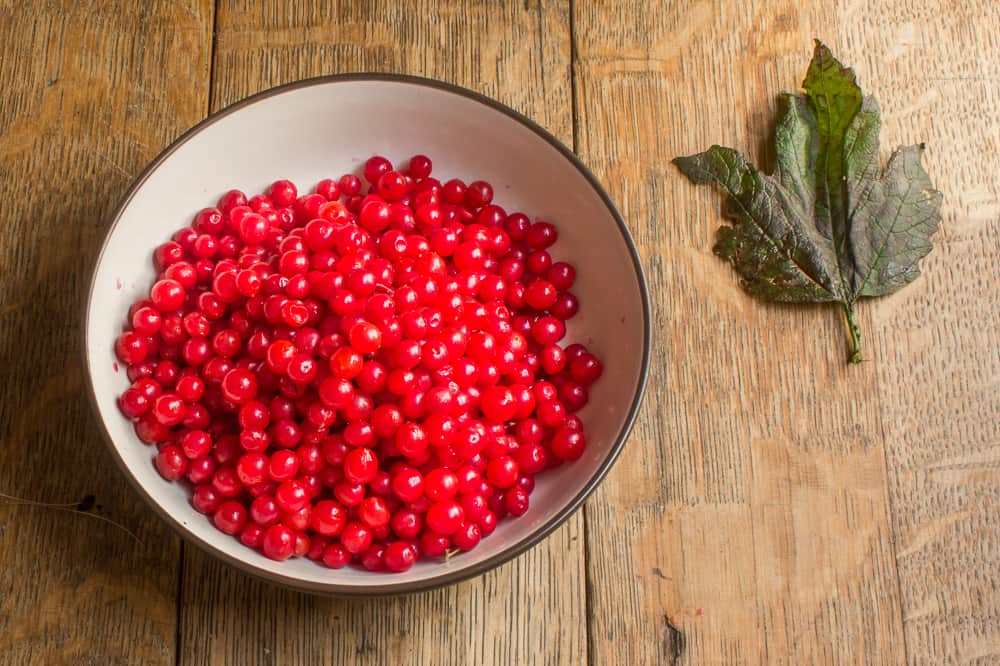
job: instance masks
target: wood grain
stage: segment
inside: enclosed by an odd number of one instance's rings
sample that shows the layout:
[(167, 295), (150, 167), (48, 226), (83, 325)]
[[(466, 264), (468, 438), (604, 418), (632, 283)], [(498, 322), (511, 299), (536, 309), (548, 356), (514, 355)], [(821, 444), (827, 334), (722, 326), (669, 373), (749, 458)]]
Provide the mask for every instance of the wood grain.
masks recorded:
[(942, 230), (935, 238), (936, 250), (924, 264), (924, 277), (900, 293), (870, 305), (882, 418), (885, 429), (907, 652), (911, 664), (1000, 663), (1000, 367), (1000, 114), (1000, 4), (929, 2), (860, 3), (841, 12), (843, 50), (853, 54), (861, 80), (879, 97), (884, 113), (883, 146), (926, 141), (928, 169), (945, 195)]
[[(0, 664), (277, 664), (322, 663), (628, 664), (995, 663), (1000, 660), (1000, 75), (1000, 5), (990, 0), (930, 0), (523, 2), (253, 2), (182, 0), (137, 3), (0, 0), (0, 183), (6, 204), (0, 255), (0, 494), (66, 503), (95, 495), (94, 514), (120, 522), (141, 540), (91, 517), (0, 501)], [(86, 403), (76, 344), (81, 292), (111, 209), (133, 176), (175, 136), (208, 113), (272, 85), (320, 74), (367, 70), (417, 74), (459, 83), (507, 102), (575, 146), (608, 187), (640, 245), (652, 291), (657, 335), (650, 389), (639, 424), (620, 462), (582, 513), (534, 550), (490, 574), (447, 589), (408, 597), (347, 602), (287, 592), (244, 576), (180, 542), (133, 494), (107, 455)], [(777, 91), (798, 88), (815, 36), (829, 43), (883, 105), (883, 146), (924, 141), (928, 170), (945, 195), (944, 220), (922, 278), (898, 294), (860, 306), (867, 364), (845, 367), (845, 330), (835, 310), (757, 304), (739, 291), (734, 273), (710, 252), (721, 204), (717, 194), (691, 186), (669, 164), (670, 158), (722, 142), (761, 158)]]
[(29, 507), (0, 500), (0, 662), (7, 664), (108, 664), (173, 663), (175, 652), (178, 540), (131, 491), (106, 450), (91, 416), (78, 359), (80, 301), (108, 216), (131, 179), (173, 137), (203, 116), (207, 105), (207, 70), (213, 7), (208, 0), (184, 2), (15, 2), (0, 2), (0, 190), (4, 204), (4, 225), (0, 240), (0, 462), (0, 493), (45, 502), (73, 502), (94, 495), (94, 513), (122, 524), (141, 539), (141, 545), (120, 528), (65, 510)]
[[(442, 590), (409, 597), (350, 601), (319, 598), (284, 591), (247, 578), (188, 548), (185, 553), (181, 638), (181, 662), (203, 664), (362, 663), (381, 664), (460, 663), (493, 664), (575, 664), (587, 661), (582, 521), (579, 513), (545, 542), (518, 559), (485, 576)], [(407, 72), (458, 83), (494, 97), (527, 114), (567, 142), (572, 143), (569, 15), (566, 3), (367, 3), (275, 3), (220, 3), (211, 105), (216, 109), (276, 84), (322, 74), (355, 71)]]
[(710, 253), (721, 205), (717, 193), (692, 187), (668, 162), (718, 142), (760, 157), (777, 91), (797, 88), (810, 55), (813, 35), (835, 43), (838, 16), (821, 3), (638, 2), (614, 3), (576, 2), (574, 12), (579, 152), (610, 188), (642, 251), (653, 295), (658, 340), (644, 412), (625, 455), (588, 507), (588, 592), (592, 609), (589, 647), (593, 663), (775, 664), (901, 662), (904, 650), (886, 480), (883, 413), (879, 409), (876, 365), (847, 366), (843, 325), (834, 309), (779, 307), (755, 303), (739, 289), (734, 271)]

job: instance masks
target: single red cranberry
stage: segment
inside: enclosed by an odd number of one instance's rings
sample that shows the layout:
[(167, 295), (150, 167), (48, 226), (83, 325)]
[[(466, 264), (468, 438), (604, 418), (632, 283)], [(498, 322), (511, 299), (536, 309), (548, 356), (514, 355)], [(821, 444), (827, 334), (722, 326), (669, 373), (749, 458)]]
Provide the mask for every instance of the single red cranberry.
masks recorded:
[(474, 548), (480, 542), (482, 535), (479, 524), (470, 521), (463, 524), (458, 529), (452, 536), (452, 543), (461, 550), (468, 551)]
[(583, 432), (572, 428), (564, 427), (558, 430), (552, 438), (551, 447), (552, 452), (555, 457), (561, 460), (570, 461), (579, 459), (582, 455), (586, 446), (585, 439)]
[(225, 533), (231, 535), (236, 535), (243, 529), (247, 522), (248, 517), (247, 512), (243, 505), (237, 501), (233, 500), (227, 500), (220, 504), (213, 515), (213, 521), (217, 528)]
[(414, 546), (409, 543), (402, 541), (395, 541), (386, 546), (383, 555), (382, 560), (385, 568), (392, 572), (400, 573), (406, 571), (412, 567), (417, 558), (417, 552)]
[(174, 481), (182, 478), (187, 470), (188, 460), (184, 455), (180, 447), (173, 445), (168, 445), (160, 449), (156, 457), (155, 464), (157, 469), (164, 478), (170, 481)]
[(364, 552), (370, 548), (373, 538), (371, 530), (367, 527), (357, 522), (350, 522), (345, 525), (340, 534), (341, 543), (346, 550), (351, 553), (356, 555)]
[(350, 483), (362, 484), (370, 482), (375, 476), (378, 470), (378, 460), (375, 454), (371, 449), (365, 448), (354, 448), (346, 457), (344, 463), (344, 472), (345, 476)]
[(426, 518), (427, 526), (436, 533), (443, 536), (448, 536), (455, 532), (465, 520), (464, 511), (459, 503), (453, 500), (446, 500), (433, 503), (428, 510)]
[(295, 550), (295, 535), (293, 531), (284, 525), (278, 524), (268, 527), (264, 533), (261, 544), (264, 555), (271, 559), (281, 561), (290, 558), (293, 554)]
[(350, 562), (351, 556), (351, 552), (347, 550), (344, 546), (338, 543), (332, 543), (325, 548), (322, 555), (322, 561), (327, 567), (337, 569), (345, 567)]

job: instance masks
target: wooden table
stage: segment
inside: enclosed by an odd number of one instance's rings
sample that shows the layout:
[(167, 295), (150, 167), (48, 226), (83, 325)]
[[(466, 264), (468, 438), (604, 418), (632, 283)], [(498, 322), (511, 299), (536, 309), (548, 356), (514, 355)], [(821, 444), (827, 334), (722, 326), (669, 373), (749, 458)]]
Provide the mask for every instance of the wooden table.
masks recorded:
[[(55, 503), (97, 498), (91, 513), (119, 522), (139, 537), (61, 509), (0, 505), (0, 664), (424, 664), (998, 663), (1000, 645), (1000, 2), (984, 0), (505, 2), (311, 2), (6, 0), (0, 3), (0, 178), (4, 221), (0, 237), (0, 493)], [(220, 108), (273, 85), (319, 74), (364, 70), (403, 72), (444, 79), (483, 92), (531, 116), (576, 150), (606, 184), (640, 245), (655, 303), (655, 360), (642, 416), (618, 465), (588, 504), (543, 544), (488, 575), (445, 589), (409, 597), (350, 602), (286, 592), (236, 573), (181, 542), (140, 501), (111, 462), (86, 403), (77, 346), (83, 284), (116, 201), (139, 170), (183, 130)], [(943, 223), (921, 279), (895, 295), (860, 307), (868, 363), (846, 367), (842, 322), (836, 309), (762, 306), (738, 291), (734, 272), (710, 252), (720, 206), (718, 197), (683, 180), (668, 160), (718, 142), (759, 153), (778, 90), (797, 88), (815, 36), (827, 41), (880, 100), (885, 114), (883, 147), (925, 140), (927, 168), (944, 195)]]

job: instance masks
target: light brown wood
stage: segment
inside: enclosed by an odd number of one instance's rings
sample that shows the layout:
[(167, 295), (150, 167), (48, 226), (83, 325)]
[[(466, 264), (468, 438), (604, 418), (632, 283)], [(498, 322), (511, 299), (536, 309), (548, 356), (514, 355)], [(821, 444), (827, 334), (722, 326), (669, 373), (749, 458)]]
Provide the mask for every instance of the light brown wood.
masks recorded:
[[(580, 152), (611, 190), (640, 245), (653, 294), (658, 340), (644, 413), (623, 458), (587, 509), (588, 565), (592, 611), (590, 648), (594, 664), (654, 663), (679, 655), (678, 663), (898, 663), (904, 651), (886, 481), (884, 442), (875, 364), (846, 367), (843, 326), (834, 309), (781, 307), (755, 303), (738, 288), (735, 272), (710, 252), (722, 202), (709, 188), (696, 189), (669, 164), (671, 159), (721, 142), (760, 157), (777, 91), (797, 88), (811, 53), (812, 35), (835, 41), (838, 17), (819, 3), (763, 2), (754, 3), (673, 2), (669, 4), (631, 2), (618, 11), (609, 3), (578, 2), (575, 7), (576, 71)], [(863, 309), (864, 327), (871, 341), (870, 308)]]
[[(935, 238), (935, 251), (924, 264), (924, 277), (896, 295), (870, 306), (874, 344), (871, 353), (878, 371), (879, 396), (889, 464), (889, 478), (906, 647), (910, 663), (1000, 663), (1000, 389), (1000, 30), (1000, 3), (929, 1), (884, 7), (873, 1), (843, 14), (842, 50), (856, 54), (857, 71), (885, 108), (884, 144), (927, 142), (926, 165), (944, 195), (942, 231)], [(859, 17), (867, 15), (872, 24), (863, 30)]]
[[(275, 664), (322, 663), (629, 664), (994, 663), (1000, 660), (1000, 127), (1000, 5), (990, 0), (839, 0), (828, 2), (694, 0), (597, 2), (261, 2), (194, 0), (141, 3), (0, 2), (0, 180), (6, 212), (0, 243), (0, 493), (56, 503), (96, 495), (95, 512), (137, 533), (141, 546), (116, 527), (65, 511), (0, 504), (0, 664)], [(78, 350), (79, 296), (112, 208), (132, 177), (174, 137), (207, 113), (273, 85), (320, 74), (362, 70), (411, 73), (456, 82), (499, 99), (539, 121), (578, 152), (606, 184), (637, 239), (652, 288), (656, 339), (650, 388), (641, 418), (621, 460), (586, 509), (534, 550), (489, 575), (447, 589), (410, 597), (349, 601), (294, 594), (245, 577), (180, 542), (133, 494), (105, 452), (84, 397)], [(754, 302), (739, 290), (733, 270), (711, 254), (721, 198), (682, 179), (668, 160), (722, 142), (760, 158), (778, 91), (798, 88), (815, 36), (826, 41), (880, 101), (884, 114), (883, 147), (925, 141), (927, 169), (945, 196), (943, 224), (921, 278), (898, 294), (860, 306), (866, 364), (847, 367), (844, 325), (835, 309), (781, 307)]]
[(14, 2), (0, 5), (0, 185), (4, 200), (3, 230), (0, 234), (0, 423), (0, 493), (43, 502), (75, 502), (94, 495), (94, 513), (122, 524), (137, 535), (141, 544), (112, 525), (65, 510), (28, 507), (0, 499), (0, 664), (108, 664), (173, 663), (175, 654), (178, 539), (138, 499), (112, 461), (91, 418), (79, 362), (79, 320), (84, 286), (112, 209), (133, 177), (166, 143), (204, 115), (207, 105), (207, 79), (213, 8), (210, 1), (170, 2)]
[[(978, 3), (858, 2), (822, 3), (631, 3), (623, 10), (580, 2), (575, 9), (578, 150), (612, 188), (644, 251), (663, 336), (643, 417), (630, 449), (587, 512), (591, 653), (594, 663), (650, 663), (679, 656), (678, 663), (951, 663), (995, 659), (999, 649), (997, 613), (998, 534), (996, 509), (1000, 355), (997, 218), (996, 30), (997, 10)], [(923, 278), (899, 295), (862, 306), (868, 364), (844, 367), (843, 326), (834, 310), (756, 304), (737, 289), (734, 272), (710, 253), (720, 202), (717, 194), (693, 188), (668, 165), (669, 159), (719, 142), (761, 156), (776, 91), (798, 87), (815, 36), (825, 39), (846, 62), (856, 66), (868, 91), (879, 95), (887, 119), (884, 144), (929, 141), (928, 167), (946, 198), (944, 226)]]
[[(181, 638), (182, 662), (204, 664), (310, 663), (424, 664), (437, 663), (516, 664), (574, 664), (587, 662), (582, 518), (578, 514), (536, 549), (487, 575), (443, 590), (410, 597), (366, 600), (331, 600), (287, 592), (251, 580), (188, 548), (185, 553)], [(568, 4), (562, 3), (411, 3), (396, 8), (392, 3), (347, 2), (332, 10), (327, 3), (288, 3), (276, 0), (248, 8), (224, 1), (219, 7), (212, 101), (215, 109), (273, 85), (320, 74), (356, 71), (404, 72), (452, 81), (492, 96), (531, 116), (567, 143), (572, 143), (572, 125)]]

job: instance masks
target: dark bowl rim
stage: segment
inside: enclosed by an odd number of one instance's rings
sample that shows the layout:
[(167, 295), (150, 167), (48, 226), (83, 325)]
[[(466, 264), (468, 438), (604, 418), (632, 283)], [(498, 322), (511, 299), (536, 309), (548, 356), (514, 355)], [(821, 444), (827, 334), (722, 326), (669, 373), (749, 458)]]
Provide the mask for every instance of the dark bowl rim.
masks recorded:
[[(83, 362), (87, 377), (86, 388), (91, 408), (99, 423), (102, 435), (116, 462), (133, 487), (164, 521), (187, 542), (250, 575), (297, 591), (334, 596), (356, 597), (413, 593), (440, 588), (480, 575), (511, 560), (539, 543), (570, 517), (599, 485), (618, 458), (635, 423), (647, 383), (651, 349), (651, 308), (647, 284), (637, 247), (623, 219), (603, 186), (577, 155), (549, 132), (523, 114), (487, 96), (454, 84), (433, 79), (409, 75), (365, 72), (318, 76), (287, 83), (254, 94), (213, 113), (183, 133), (159, 153), (136, 177), (110, 216), (110, 223), (93, 265), (82, 318)], [(615, 222), (630, 253), (641, 294), (643, 314), (643, 340), (640, 373), (631, 405), (617, 438), (608, 455), (580, 492), (560, 511), (552, 516), (525, 539), (479, 563), (456, 571), (447, 571), (419, 581), (400, 583), (379, 583), (361, 586), (315, 583), (267, 571), (229, 554), (198, 537), (147, 493), (118, 452), (99, 409), (89, 357), (88, 319), (96, 285), (97, 270), (103, 259), (105, 251), (125, 209), (152, 173), (180, 147), (203, 130), (221, 119), (267, 98), (302, 88), (342, 82), (379, 82), (402, 83), (436, 89), (467, 98), (501, 112), (545, 140), (573, 165), (601, 198)]]

